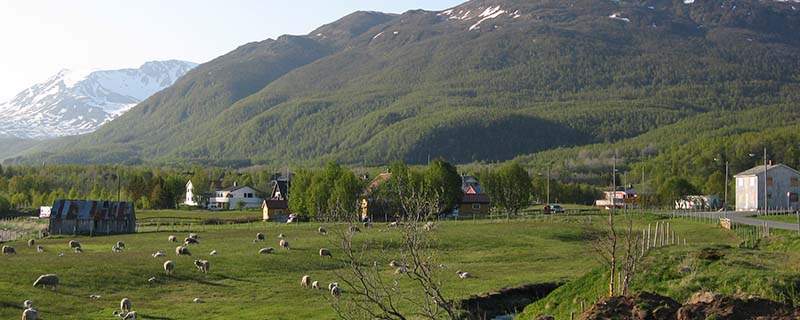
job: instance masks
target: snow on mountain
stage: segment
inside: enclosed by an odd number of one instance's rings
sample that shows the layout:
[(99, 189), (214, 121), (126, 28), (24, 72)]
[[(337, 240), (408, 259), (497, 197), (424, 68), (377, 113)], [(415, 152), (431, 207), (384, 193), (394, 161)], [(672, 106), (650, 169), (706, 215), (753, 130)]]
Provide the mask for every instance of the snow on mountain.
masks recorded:
[(151, 95), (171, 85), (179, 78), (198, 64), (190, 62), (173, 60), (147, 62), (137, 69), (106, 70), (63, 70), (54, 76), (19, 93), (12, 100), (0, 104), (0, 137), (7, 136), (30, 139), (43, 139), (88, 133), (122, 114)]

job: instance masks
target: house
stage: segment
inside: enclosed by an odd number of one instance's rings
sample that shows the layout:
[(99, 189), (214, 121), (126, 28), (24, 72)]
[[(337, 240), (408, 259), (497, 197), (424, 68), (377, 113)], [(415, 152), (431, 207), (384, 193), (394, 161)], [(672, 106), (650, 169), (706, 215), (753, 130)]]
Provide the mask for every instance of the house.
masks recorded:
[(768, 208), (789, 208), (796, 211), (799, 208), (798, 203), (798, 194), (800, 194), (800, 172), (783, 164), (771, 165), (773, 164), (755, 166), (750, 169), (734, 175), (736, 182), (736, 211), (752, 211), (763, 210), (765, 206), (764, 192), (766, 183), (766, 204)]
[(379, 196), (378, 192), (381, 187), (391, 179), (392, 174), (387, 172), (378, 175), (367, 185), (361, 195), (360, 208), (360, 218), (364, 221), (389, 221), (396, 217), (398, 213), (394, 210), (390, 199)]
[(639, 198), (632, 184), (627, 187), (623, 187), (624, 190), (610, 191), (604, 192), (603, 199), (597, 200), (595, 202), (595, 206), (609, 210), (614, 207), (621, 209), (626, 208), (638, 208)]
[(81, 200), (55, 200), (49, 218), (49, 235), (65, 234), (76, 235), (104, 235), (132, 233), (136, 233), (136, 218), (133, 203), (129, 202), (97, 201)]
[(195, 197), (193, 184), (191, 180), (190, 180), (186, 183), (185, 188), (186, 188), (185, 197), (183, 204), (187, 206), (198, 206), (198, 204), (195, 200)]
[(290, 180), (285, 178), (279, 178), (273, 182), (273, 189), (269, 196), (263, 201), (262, 205), (263, 221), (269, 221), (286, 222), (291, 214), (288, 204), (290, 184)]
[(454, 213), (460, 216), (485, 216), (489, 214), (491, 201), (490, 198), (482, 189), (477, 178), (467, 175), (462, 175), (462, 190), (463, 194)]
[(258, 190), (247, 186), (240, 186), (235, 183), (231, 187), (215, 190), (208, 200), (209, 202), (208, 209), (225, 210), (236, 209), (259, 208), (262, 204), (263, 200), (257, 196)]
[(703, 210), (716, 209), (721, 207), (721, 202), (719, 196), (709, 195), (690, 195), (683, 198), (675, 201), (675, 209), (680, 210)]

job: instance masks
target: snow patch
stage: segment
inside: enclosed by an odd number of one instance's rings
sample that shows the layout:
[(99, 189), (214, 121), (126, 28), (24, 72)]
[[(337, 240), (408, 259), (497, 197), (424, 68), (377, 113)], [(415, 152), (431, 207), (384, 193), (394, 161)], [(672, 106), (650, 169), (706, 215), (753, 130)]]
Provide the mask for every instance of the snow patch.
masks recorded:
[(487, 20), (494, 19), (507, 12), (505, 10), (501, 10), (499, 5), (495, 7), (491, 7), (487, 8), (484, 12), (477, 16), (483, 18), (469, 28), (470, 31), (480, 28), (480, 24)]
[(385, 32), (381, 32), (377, 34), (371, 39), (374, 40), (383, 35), (384, 33)]
[(690, 4), (694, 3), (694, 0), (684, 0), (683, 3), (686, 4)]
[(610, 15), (609, 18), (626, 22), (630, 22), (630, 19), (625, 17), (621, 16), (621, 13), (614, 13)]

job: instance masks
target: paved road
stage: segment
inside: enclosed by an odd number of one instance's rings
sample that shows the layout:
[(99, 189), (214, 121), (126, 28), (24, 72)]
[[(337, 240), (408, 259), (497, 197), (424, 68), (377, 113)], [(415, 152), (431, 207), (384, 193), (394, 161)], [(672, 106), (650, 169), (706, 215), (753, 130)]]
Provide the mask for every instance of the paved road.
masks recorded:
[[(753, 226), (762, 226), (766, 223), (771, 228), (789, 230), (798, 231), (800, 228), (798, 224), (765, 220), (748, 217), (756, 214), (756, 212), (740, 212), (728, 211), (727, 216), (731, 221), (735, 223)], [(725, 217), (725, 214), (721, 212), (677, 212), (672, 214), (674, 215), (698, 217), (699, 218), (710, 218), (717, 219), (721, 217)]]

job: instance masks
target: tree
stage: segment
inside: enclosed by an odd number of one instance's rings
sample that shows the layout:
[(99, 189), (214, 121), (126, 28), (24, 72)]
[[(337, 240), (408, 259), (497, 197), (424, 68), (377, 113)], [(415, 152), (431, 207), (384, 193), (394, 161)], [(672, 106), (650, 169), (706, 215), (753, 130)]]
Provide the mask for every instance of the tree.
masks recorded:
[(687, 195), (698, 194), (697, 188), (684, 178), (672, 177), (665, 181), (658, 189), (657, 193), (663, 205), (664, 204), (670, 204), (674, 201), (681, 199)]
[(725, 188), (725, 180), (724, 173), (718, 171), (713, 172), (708, 178), (704, 188), (706, 194), (713, 195), (723, 196)]
[(514, 162), (502, 166), (496, 173), (488, 173), (484, 179), (484, 184), (489, 195), (492, 201), (493, 205), (504, 209), (508, 215), (516, 215), (518, 211), (528, 206), (533, 192), (533, 188), (532, 181), (527, 172), (518, 164)]
[(428, 168), (424, 178), (426, 188), (428, 193), (433, 194), (437, 194), (440, 202), (437, 207), (443, 211), (448, 211), (454, 209), (459, 200), (461, 199), (462, 193), (461, 187), (462, 183), (461, 177), (455, 167), (442, 159), (437, 159), (432, 162)]

